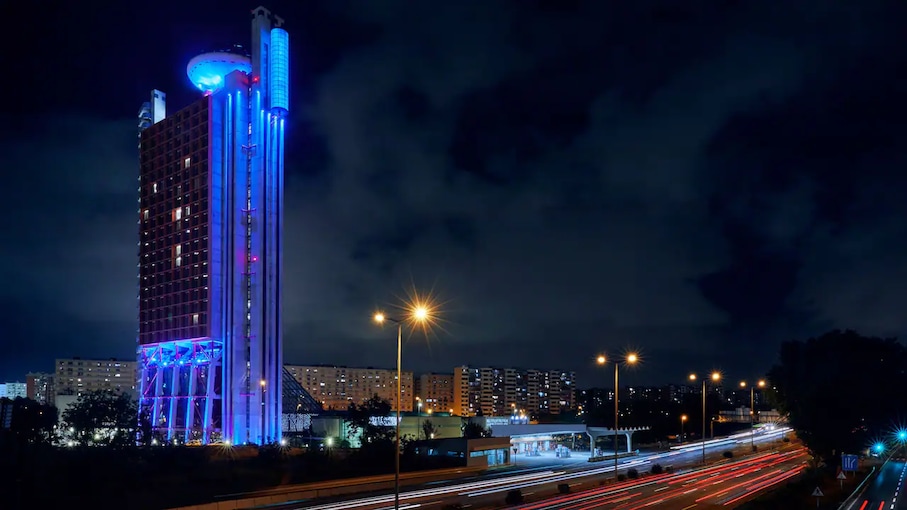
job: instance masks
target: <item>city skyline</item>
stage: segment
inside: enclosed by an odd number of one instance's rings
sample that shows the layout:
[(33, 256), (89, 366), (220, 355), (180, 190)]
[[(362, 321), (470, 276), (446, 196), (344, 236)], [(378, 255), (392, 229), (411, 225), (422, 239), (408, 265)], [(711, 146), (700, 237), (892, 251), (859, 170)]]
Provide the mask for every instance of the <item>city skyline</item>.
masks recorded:
[[(297, 363), (393, 366), (393, 334), (370, 323), (373, 310), (395, 304), (411, 287), (440, 296), (444, 321), (427, 343), (417, 334), (404, 344), (403, 369), (420, 372), (458, 365), (534, 366), (540, 358), (577, 373), (578, 380), (608, 382), (608, 370), (595, 367), (594, 356), (638, 349), (646, 362), (626, 374), (627, 384), (681, 382), (689, 371), (722, 370), (734, 378), (752, 379), (771, 368), (782, 340), (810, 338), (836, 327), (882, 336), (903, 336), (907, 323), (898, 311), (903, 273), (904, 183), (897, 146), (907, 102), (899, 89), (898, 5), (887, 15), (862, 6), (819, 7), (823, 26), (805, 29), (807, 9), (793, 6), (783, 12), (738, 5), (706, 11), (582, 3), (449, 3), (426, 7), (374, 1), (347, 10), (329, 2), (267, 4), (293, 27), (292, 128), (288, 133), (285, 358)], [(39, 42), (31, 51), (11, 54), (25, 98), (4, 104), (1, 145), (8, 161), (12, 211), (1, 227), (12, 242), (0, 257), (4, 280), (0, 314), (11, 349), (0, 362), (2, 380), (47, 369), (58, 356), (131, 358), (135, 347), (135, 109), (154, 87), (168, 93), (168, 104), (184, 106), (197, 94), (185, 78), (185, 63), (203, 51), (248, 39), (244, 15), (258, 4), (229, 1), (216, 11), (164, 1), (151, 11), (128, 5), (118, 14), (67, 7), (59, 19), (43, 20), (23, 4), (12, 9), (25, 30), (53, 30), (65, 44)], [(153, 38), (135, 35), (135, 18), (163, 31)]]

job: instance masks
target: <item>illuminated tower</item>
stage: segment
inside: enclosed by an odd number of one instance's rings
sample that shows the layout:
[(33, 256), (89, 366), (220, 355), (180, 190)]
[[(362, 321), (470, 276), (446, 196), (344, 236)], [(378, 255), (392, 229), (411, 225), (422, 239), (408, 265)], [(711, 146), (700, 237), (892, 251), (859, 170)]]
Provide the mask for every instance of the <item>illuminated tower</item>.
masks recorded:
[(282, 352), (282, 259), (284, 156), (284, 129), (288, 108), (288, 33), (281, 27), (284, 21), (261, 6), (253, 10), (251, 55), (239, 47), (200, 55), (190, 60), (186, 73), (204, 96), (171, 117), (140, 111), (139, 264), (139, 359), (141, 366), (141, 403), (154, 428), (173, 441), (269, 443), (281, 440)]

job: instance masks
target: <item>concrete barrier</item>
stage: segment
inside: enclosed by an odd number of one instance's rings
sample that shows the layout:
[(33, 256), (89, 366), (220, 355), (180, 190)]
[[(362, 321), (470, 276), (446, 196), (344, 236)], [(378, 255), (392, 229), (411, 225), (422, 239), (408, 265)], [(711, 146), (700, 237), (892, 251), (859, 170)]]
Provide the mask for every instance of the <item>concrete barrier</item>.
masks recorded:
[[(282, 486), (255, 492), (229, 494), (215, 497), (220, 500), (204, 504), (177, 507), (169, 510), (240, 510), (295, 501), (346, 495), (394, 488), (394, 474), (365, 477)], [(407, 485), (414, 485), (443, 478), (450, 479), (472, 476), (487, 469), (486, 467), (463, 467), (436, 470), (401, 473), (400, 478), (401, 488)]]

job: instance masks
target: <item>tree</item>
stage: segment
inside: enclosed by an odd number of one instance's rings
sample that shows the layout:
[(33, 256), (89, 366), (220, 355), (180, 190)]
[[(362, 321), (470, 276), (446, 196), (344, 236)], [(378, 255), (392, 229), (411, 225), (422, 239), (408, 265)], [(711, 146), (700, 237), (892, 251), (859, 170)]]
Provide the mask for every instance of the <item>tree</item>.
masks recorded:
[(384, 443), (393, 441), (395, 436), (395, 427), (387, 425), (381, 422), (391, 414), (392, 406), (387, 400), (381, 399), (377, 394), (359, 405), (350, 404), (346, 421), (349, 429), (348, 435), (350, 439), (359, 434), (362, 447), (367, 447), (371, 444)]
[(437, 430), (434, 426), (431, 420), (426, 419), (422, 424), (422, 430), (425, 440), (433, 439), (434, 435)]
[(769, 372), (770, 388), (769, 397), (783, 414), (787, 414), (790, 423), (817, 461), (828, 460), (842, 452), (855, 452), (866, 447), (876, 438), (887, 437), (899, 417), (903, 400), (902, 393), (907, 381), (907, 350), (895, 340), (861, 336), (853, 331), (835, 330), (806, 341), (788, 341), (781, 345), (778, 363)]
[(121, 447), (135, 446), (139, 427), (137, 402), (128, 395), (115, 393), (109, 390), (100, 390), (83, 394), (77, 401), (63, 412), (64, 427), (73, 429), (71, 439), (81, 445), (98, 444)]
[(54, 407), (44, 405), (30, 399), (19, 397), (12, 400), (3, 397), (1, 405), (10, 405), (12, 409), (8, 434), (12, 439), (22, 443), (36, 444), (41, 443), (50, 443), (54, 436), (54, 429), (57, 424), (58, 410)]
[(462, 437), (468, 439), (474, 439), (492, 437), (492, 431), (483, 427), (478, 423), (464, 419), (461, 427)]
[(147, 405), (140, 408), (138, 419), (137, 428), (138, 443), (144, 446), (149, 446), (154, 444), (155, 436), (155, 432), (152, 425), (152, 407)]

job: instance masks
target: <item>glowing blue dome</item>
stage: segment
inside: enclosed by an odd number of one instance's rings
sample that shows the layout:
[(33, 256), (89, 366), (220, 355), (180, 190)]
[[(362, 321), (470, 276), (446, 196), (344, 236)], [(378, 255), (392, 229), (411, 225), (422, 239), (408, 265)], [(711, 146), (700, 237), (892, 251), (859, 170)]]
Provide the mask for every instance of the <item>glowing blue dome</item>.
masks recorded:
[(187, 64), (187, 74), (191, 82), (202, 92), (210, 93), (223, 86), (225, 76), (234, 71), (239, 70), (247, 73), (251, 73), (251, 59), (247, 56), (226, 51), (204, 53), (195, 57)]

